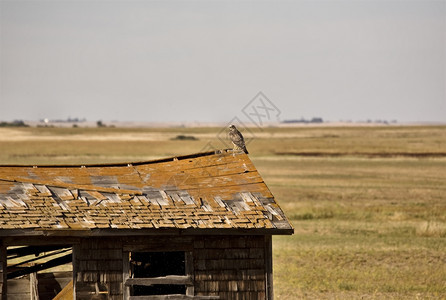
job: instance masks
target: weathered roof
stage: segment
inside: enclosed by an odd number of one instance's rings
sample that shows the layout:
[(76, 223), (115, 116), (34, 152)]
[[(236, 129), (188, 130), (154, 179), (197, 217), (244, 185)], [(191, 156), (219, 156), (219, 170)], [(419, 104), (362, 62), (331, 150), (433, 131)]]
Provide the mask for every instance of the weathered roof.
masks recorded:
[(251, 161), (246, 154), (229, 152), (224, 150), (146, 162), (119, 164), (75, 166), (0, 166), (0, 236), (52, 234), (62, 235), (75, 233), (84, 234), (117, 234), (137, 230), (146, 234), (153, 232), (202, 233), (208, 229), (211, 233), (219, 230), (258, 234), (291, 234), (293, 229), (268, 188)]

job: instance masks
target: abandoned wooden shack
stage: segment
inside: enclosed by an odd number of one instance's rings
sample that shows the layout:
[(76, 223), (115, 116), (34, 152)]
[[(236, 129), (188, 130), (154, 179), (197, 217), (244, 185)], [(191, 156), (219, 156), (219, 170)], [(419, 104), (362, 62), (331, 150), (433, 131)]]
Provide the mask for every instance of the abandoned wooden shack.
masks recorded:
[[(222, 150), (146, 162), (79, 166), (0, 166), (0, 282), (2, 299), (264, 299), (273, 299), (272, 262), (272, 236), (293, 234), (293, 229), (262, 178), (246, 154)], [(72, 267), (68, 275), (56, 267), (68, 265)]]

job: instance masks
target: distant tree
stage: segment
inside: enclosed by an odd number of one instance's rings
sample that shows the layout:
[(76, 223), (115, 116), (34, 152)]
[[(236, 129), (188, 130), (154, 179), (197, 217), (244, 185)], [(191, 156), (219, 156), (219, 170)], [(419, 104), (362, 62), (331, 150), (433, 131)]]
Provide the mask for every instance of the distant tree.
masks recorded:
[(104, 125), (103, 123), (100, 119), (99, 121), (97, 121), (96, 125), (97, 123), (97, 127), (106, 127), (105, 123)]
[(199, 140), (194, 136), (182, 135), (178, 135), (175, 137), (170, 139), (173, 140)]
[(29, 127), (29, 125), (25, 124), (24, 121), (20, 120), (15, 120), (12, 122), (0, 122), (0, 127)]

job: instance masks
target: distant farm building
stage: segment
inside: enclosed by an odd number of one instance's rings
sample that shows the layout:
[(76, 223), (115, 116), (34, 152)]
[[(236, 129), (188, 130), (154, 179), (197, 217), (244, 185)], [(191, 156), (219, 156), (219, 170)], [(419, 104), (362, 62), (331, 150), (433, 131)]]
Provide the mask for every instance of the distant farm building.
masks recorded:
[(304, 119), (305, 118), (297, 119), (285, 120), (281, 123), (289, 124), (296, 123), (322, 123), (324, 122), (322, 118), (319, 117), (315, 117), (310, 120)]
[(74, 166), (0, 166), (0, 283), (2, 299), (109, 299), (273, 299), (272, 275), (272, 234), (288, 235), (293, 233), (293, 229), (258, 172), (246, 154), (218, 151), (140, 163)]

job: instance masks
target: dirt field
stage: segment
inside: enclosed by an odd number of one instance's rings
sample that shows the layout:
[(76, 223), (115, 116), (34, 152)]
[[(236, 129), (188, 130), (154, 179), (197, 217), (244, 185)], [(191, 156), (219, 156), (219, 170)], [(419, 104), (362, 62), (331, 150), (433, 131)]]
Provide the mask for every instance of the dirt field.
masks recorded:
[[(303, 126), (295, 128), (251, 128), (242, 130), (248, 143), (251, 158), (295, 228), (294, 236), (274, 236), (274, 283), (276, 299), (446, 299), (446, 126), (308, 127)], [(78, 164), (141, 161), (161, 157), (186, 154), (230, 146), (226, 139), (225, 129), (218, 128), (16, 128), (0, 128), (0, 164)], [(178, 135), (195, 136), (197, 140), (175, 140)]]

